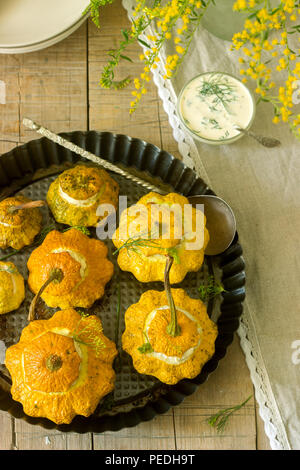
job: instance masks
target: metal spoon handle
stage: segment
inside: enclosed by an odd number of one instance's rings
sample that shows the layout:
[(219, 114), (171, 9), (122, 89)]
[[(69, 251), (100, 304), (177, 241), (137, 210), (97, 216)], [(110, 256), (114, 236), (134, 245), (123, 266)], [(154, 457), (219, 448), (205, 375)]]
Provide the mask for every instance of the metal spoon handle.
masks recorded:
[(155, 191), (161, 194), (165, 194), (165, 192), (156, 186), (151, 184), (144, 180), (136, 176), (101, 158), (82, 148), (60, 136), (54, 133), (48, 129), (38, 124), (27, 118), (23, 118), (23, 124), (27, 127), (33, 130), (52, 141), (91, 161), (99, 165), (108, 170), (118, 174), (147, 189), (151, 191)]
[(255, 134), (252, 132), (238, 127), (237, 130), (243, 133), (248, 136), (253, 138), (257, 141), (262, 145), (269, 148), (277, 147), (277, 146), (281, 145), (281, 142), (277, 139), (270, 137), (263, 136), (261, 135)]

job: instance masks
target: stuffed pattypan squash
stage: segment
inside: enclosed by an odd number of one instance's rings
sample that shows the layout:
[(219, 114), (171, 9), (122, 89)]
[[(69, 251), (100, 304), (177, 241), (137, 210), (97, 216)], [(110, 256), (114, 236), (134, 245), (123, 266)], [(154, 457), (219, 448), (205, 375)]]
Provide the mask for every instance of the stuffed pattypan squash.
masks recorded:
[(28, 283), (32, 292), (38, 295), (40, 293), (41, 297), (49, 307), (59, 307), (63, 309), (71, 307), (79, 307), (88, 308), (98, 299), (103, 297), (105, 286), (113, 274), (113, 264), (107, 258), (107, 248), (104, 242), (89, 237), (76, 229), (71, 229), (63, 233), (53, 230), (46, 236), (42, 244), (31, 253), (27, 264), (29, 272)]
[(163, 281), (166, 258), (166, 254), (172, 254), (176, 260), (170, 272), (170, 280), (172, 284), (181, 282), (189, 271), (198, 271), (203, 264), (204, 252), (209, 240), (209, 235), (205, 226), (206, 220), (203, 212), (191, 206), (187, 198), (174, 192), (164, 196), (151, 192), (144, 196), (135, 204), (122, 212), (119, 227), (115, 232), (112, 239), (118, 253), (118, 263), (121, 269), (133, 273), (138, 281), (143, 282)]
[(25, 297), (25, 293), (24, 280), (23, 276), (19, 273), (16, 266), (11, 262), (0, 262), (0, 314), (4, 314), (12, 311), (19, 308)]
[(122, 347), (132, 358), (134, 367), (139, 373), (154, 376), (164, 383), (172, 385), (185, 378), (191, 379), (197, 376), (206, 362), (213, 356), (215, 349), (215, 342), (217, 335), (217, 326), (208, 316), (205, 305), (200, 299), (191, 299), (183, 289), (171, 289), (169, 283), (165, 279), (165, 291), (150, 290), (143, 293), (138, 302), (130, 306), (125, 313), (125, 330), (122, 337)]
[(7, 198), (0, 202), (0, 248), (5, 249), (9, 247), (19, 250), (25, 246), (31, 244), (36, 236), (40, 231), (42, 227), (42, 213), (38, 207), (44, 204), (43, 201), (34, 201), (22, 195)]
[(6, 350), (5, 364), (10, 373), (12, 380), (11, 394), (14, 400), (22, 403), (25, 414), (34, 417), (45, 417), (58, 424), (69, 424), (76, 415), (88, 416), (92, 414), (102, 398), (114, 389), (115, 372), (112, 367), (113, 359), (117, 354), (115, 344), (104, 335), (100, 319), (94, 315), (83, 317), (73, 309), (68, 309), (63, 311), (58, 311), (49, 320), (38, 320), (31, 322), (23, 329), (19, 342)]
[(106, 171), (98, 167), (94, 167), (83, 165), (78, 165), (73, 168), (66, 170), (55, 179), (50, 186), (47, 195), (47, 203), (54, 217), (57, 222), (73, 226), (97, 226), (98, 222), (105, 216), (105, 212), (102, 216), (97, 216), (97, 209), (100, 204), (110, 204), (114, 207), (117, 207), (119, 190), (119, 187), (116, 181), (110, 177)]

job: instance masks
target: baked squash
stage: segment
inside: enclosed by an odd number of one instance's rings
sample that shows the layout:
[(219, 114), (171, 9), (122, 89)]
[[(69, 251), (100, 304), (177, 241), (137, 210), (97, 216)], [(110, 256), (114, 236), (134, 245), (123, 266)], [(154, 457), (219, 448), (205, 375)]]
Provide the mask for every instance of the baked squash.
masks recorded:
[[(151, 192), (139, 199), (135, 205), (128, 208), (122, 212), (119, 225), (112, 238), (114, 244), (117, 249), (118, 256), (117, 260), (121, 270), (131, 272), (139, 282), (146, 282), (163, 281), (166, 257), (169, 252), (177, 259), (170, 272), (170, 283), (180, 283), (185, 277), (188, 272), (194, 272), (199, 270), (203, 263), (205, 249), (209, 240), (209, 235), (205, 225), (206, 219), (203, 213), (190, 205), (187, 198), (174, 192), (164, 196)], [(197, 222), (197, 236), (195, 230)]]
[[(192, 299), (182, 288), (171, 289), (168, 279), (165, 278), (165, 290), (161, 292), (154, 290), (144, 292), (137, 303), (130, 306), (125, 313), (125, 330), (122, 336), (122, 347), (132, 358), (134, 367), (139, 373), (154, 376), (164, 383), (172, 385), (185, 378), (191, 379), (197, 376), (206, 362), (213, 356), (215, 349), (215, 342), (217, 335), (217, 326), (208, 316), (205, 304), (199, 299)], [(170, 264), (166, 266), (167, 276), (170, 268)]]
[(96, 226), (106, 215), (97, 216), (97, 209), (100, 204), (109, 204), (116, 208), (118, 203), (119, 185), (106, 171), (98, 167), (87, 166), (82, 164), (64, 171), (50, 185), (47, 195), (47, 203), (56, 221), (60, 223), (72, 226)]
[(32, 292), (36, 295), (48, 283), (40, 296), (49, 307), (57, 307), (64, 309), (71, 307), (78, 307), (87, 308), (103, 296), (106, 285), (113, 275), (113, 264), (107, 257), (108, 248), (102, 241), (91, 238), (74, 228), (62, 233), (55, 230), (51, 231), (45, 238), (42, 244), (31, 253), (27, 265), (29, 271), (28, 284)]
[(0, 202), (0, 248), (5, 249), (9, 247), (19, 250), (25, 246), (30, 245), (33, 241), (35, 237), (40, 231), (42, 227), (42, 214), (39, 208), (40, 205), (44, 205), (44, 201), (34, 201), (22, 195), (7, 198)]
[(24, 278), (19, 272), (16, 266), (11, 262), (6, 262), (0, 261), (0, 314), (4, 314), (10, 312), (19, 308), (25, 297)]
[(56, 312), (49, 320), (38, 320), (31, 322), (23, 329), (19, 342), (9, 347), (6, 352), (5, 364), (10, 373), (12, 380), (11, 394), (14, 400), (22, 403), (24, 411), (27, 415), (34, 417), (45, 417), (57, 424), (69, 424), (77, 414), (87, 417), (93, 413), (100, 400), (114, 389), (115, 372), (112, 367), (113, 360), (117, 353), (115, 343), (108, 339), (103, 333), (100, 319), (94, 315), (83, 317), (73, 309), (68, 309)]

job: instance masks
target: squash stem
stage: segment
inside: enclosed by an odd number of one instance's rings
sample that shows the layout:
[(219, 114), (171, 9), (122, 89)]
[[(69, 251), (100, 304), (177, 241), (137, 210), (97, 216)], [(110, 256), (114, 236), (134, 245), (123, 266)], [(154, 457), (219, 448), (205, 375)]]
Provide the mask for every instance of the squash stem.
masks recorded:
[(64, 276), (62, 270), (58, 268), (54, 268), (50, 273), (49, 277), (41, 287), (38, 292), (33, 299), (30, 305), (28, 318), (28, 322), (36, 319), (36, 311), (35, 313), (37, 303), (39, 299), (43, 292), (50, 283), (54, 281), (59, 282), (57, 283), (61, 282)]
[(32, 201), (28, 202), (18, 205), (14, 205), (10, 206), (8, 210), (9, 210), (10, 213), (13, 213), (19, 210), (25, 209), (29, 209), (39, 207), (45, 206), (46, 205), (46, 201), (40, 200), (36, 201)]
[(164, 285), (167, 298), (171, 314), (171, 320), (166, 329), (167, 333), (171, 336), (175, 337), (181, 335), (181, 329), (177, 322), (177, 314), (174, 302), (173, 295), (172, 297), (170, 282), (169, 277), (169, 273), (174, 260), (173, 256), (167, 255), (167, 260), (165, 268), (164, 279)]
[(62, 360), (60, 356), (53, 354), (52, 354), (47, 358), (46, 363), (46, 367), (52, 372), (54, 372), (58, 370), (62, 367)]

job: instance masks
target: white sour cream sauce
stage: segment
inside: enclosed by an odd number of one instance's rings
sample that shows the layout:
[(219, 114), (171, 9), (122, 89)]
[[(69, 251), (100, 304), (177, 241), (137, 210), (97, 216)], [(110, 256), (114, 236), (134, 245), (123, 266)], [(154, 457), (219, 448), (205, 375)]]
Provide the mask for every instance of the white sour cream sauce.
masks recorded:
[(250, 123), (254, 114), (254, 104), (252, 96), (248, 89), (242, 82), (227, 74), (210, 72), (196, 77), (183, 89), (179, 101), (179, 114), (187, 127), (200, 138), (216, 141), (225, 141), (241, 134), (236, 127), (246, 128)]
[[(168, 356), (162, 353), (154, 351), (147, 353), (149, 357), (153, 357), (171, 365), (178, 365), (182, 364), (188, 360), (193, 354), (196, 349), (200, 346), (202, 337), (200, 338), (195, 346), (188, 349), (184, 353), (181, 357), (177, 356)], [(156, 315), (159, 310), (164, 310), (169, 309), (169, 305), (165, 305), (154, 310), (146, 317), (144, 331), (145, 341), (147, 341), (149, 328), (152, 321)], [(194, 321), (197, 325), (197, 331), (201, 336), (202, 329), (197, 322), (196, 318), (187, 311), (181, 308), (177, 307), (175, 308), (180, 311), (186, 315), (190, 320)]]

